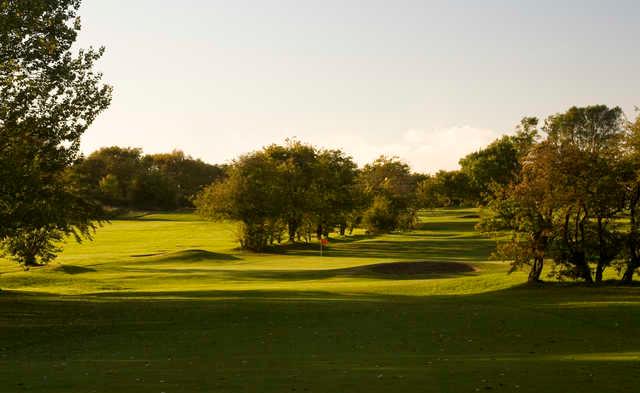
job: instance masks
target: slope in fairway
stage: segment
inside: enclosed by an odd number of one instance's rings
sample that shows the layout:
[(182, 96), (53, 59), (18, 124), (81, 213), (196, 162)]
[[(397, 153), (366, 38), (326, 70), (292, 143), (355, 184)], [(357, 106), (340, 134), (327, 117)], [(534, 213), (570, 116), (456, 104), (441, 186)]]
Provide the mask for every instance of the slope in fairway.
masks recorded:
[(236, 251), (232, 225), (203, 222), (188, 214), (158, 214), (110, 224), (99, 230), (95, 243), (69, 244), (57, 264), (24, 273), (7, 261), (1, 262), (0, 329), (0, 391), (71, 392), (225, 392), (432, 391), (436, 392), (493, 391), (551, 392), (634, 391), (635, 374), (640, 370), (640, 292), (639, 288), (523, 287), (523, 274), (506, 275), (507, 266), (487, 260), (494, 243), (474, 233), (473, 211), (440, 210), (425, 214), (417, 231), (373, 237), (360, 234), (332, 241), (326, 256), (321, 258), (315, 246), (287, 246), (277, 254), (250, 254)]

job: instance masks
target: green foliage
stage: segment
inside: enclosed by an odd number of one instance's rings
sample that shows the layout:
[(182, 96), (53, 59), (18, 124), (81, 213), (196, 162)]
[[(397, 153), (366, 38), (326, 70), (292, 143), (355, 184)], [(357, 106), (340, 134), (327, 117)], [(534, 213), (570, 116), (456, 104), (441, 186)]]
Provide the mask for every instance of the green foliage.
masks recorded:
[(417, 197), (419, 205), (424, 208), (445, 207), (459, 207), (472, 205), (477, 200), (476, 193), (471, 187), (471, 181), (466, 173), (459, 171), (445, 171), (441, 170), (434, 175), (428, 177), (420, 182), (417, 186)]
[[(497, 256), (502, 259), (511, 261), (511, 272), (529, 267), (529, 282), (539, 282), (545, 260), (551, 252), (551, 243), (554, 237), (554, 225), (553, 221), (559, 202), (556, 196), (558, 192), (553, 176), (552, 160), (553, 152), (548, 143), (543, 142), (531, 148), (522, 164), (522, 169), (518, 176), (518, 181), (501, 186), (497, 185), (490, 198), (478, 227), (481, 231), (495, 235), (498, 239)], [(506, 231), (507, 237), (502, 237)]]
[(121, 188), (120, 183), (117, 176), (113, 174), (108, 174), (101, 178), (98, 184), (99, 189), (100, 193), (105, 201), (109, 204), (114, 205), (122, 199), (121, 194)]
[(176, 150), (170, 153), (155, 154), (144, 157), (144, 160), (149, 162), (149, 165), (155, 173), (159, 173), (166, 178), (166, 182), (170, 190), (164, 191), (175, 193), (175, 205), (178, 207), (192, 207), (191, 199), (207, 185), (225, 176), (225, 171), (224, 166), (216, 165), (212, 165), (186, 155), (182, 151)]
[(340, 227), (340, 233), (344, 235), (349, 222), (353, 223), (362, 206), (363, 198), (356, 183), (357, 177), (357, 167), (352, 158), (340, 150), (322, 150), (317, 153), (317, 161), (313, 184), (314, 196), (311, 198), (313, 202), (311, 211), (313, 219), (323, 228), (326, 235), (335, 227)]
[(109, 206), (142, 210), (167, 210), (192, 207), (191, 199), (205, 186), (224, 176), (224, 168), (208, 164), (188, 156), (180, 151), (165, 154), (143, 155), (142, 149), (114, 147), (101, 148), (74, 165), (74, 172), (90, 191), (91, 195), (105, 205)]
[(336, 150), (319, 150), (295, 141), (289, 141), (285, 146), (271, 145), (258, 152), (240, 157), (230, 166), (227, 178), (206, 188), (195, 198), (194, 202), (200, 215), (214, 220), (233, 219), (241, 222), (239, 241), (243, 248), (256, 251), (263, 250), (266, 246), (282, 240), (282, 234), (286, 227), (289, 242), (304, 238), (308, 242), (313, 231), (318, 237), (327, 236), (338, 225), (344, 234), (347, 222), (357, 207), (356, 190), (356, 167), (351, 158)]
[(31, 230), (19, 230), (13, 235), (3, 240), (0, 246), (19, 263), (23, 265), (27, 269), (32, 266), (36, 266), (39, 264), (45, 264), (53, 260), (62, 249), (57, 245), (65, 239), (65, 234), (54, 227), (43, 227)]
[[(545, 257), (552, 257), (555, 265), (554, 273), (559, 278), (583, 279), (587, 282), (601, 282), (605, 271), (622, 253), (626, 233), (619, 221), (624, 217), (630, 194), (625, 182), (629, 171), (624, 159), (625, 123), (622, 111), (618, 108), (611, 109), (605, 106), (593, 106), (582, 108), (570, 108), (567, 112), (550, 116), (542, 129), (547, 135), (546, 140), (531, 145), (527, 154), (519, 154), (520, 172), (506, 185), (498, 185), (481, 226), (484, 231), (509, 231), (511, 239), (498, 246), (504, 257), (514, 260), (514, 268), (531, 265), (530, 280), (538, 281)], [(533, 126), (535, 121), (521, 123)], [(592, 269), (591, 264), (596, 264), (595, 275)]]
[(366, 209), (363, 215), (363, 225), (371, 233), (392, 231), (398, 227), (398, 218), (394, 213), (392, 203), (386, 196), (380, 195), (375, 195), (371, 204), (367, 210)]
[[(103, 49), (79, 50), (76, 54), (72, 49), (80, 27), (77, 11), (80, 5), (80, 0), (33, 0), (29, 1), (0, 1), (0, 237), (10, 253), (19, 257), (26, 255), (29, 263), (33, 254), (41, 256), (43, 261), (50, 260), (54, 250), (44, 239), (55, 239), (58, 233), (76, 233), (86, 235), (93, 226), (93, 220), (100, 217), (100, 211), (66, 172), (77, 159), (81, 136), (100, 112), (107, 108), (111, 99), (111, 87), (102, 84), (100, 74), (93, 71), (94, 64), (102, 55)], [(40, 251), (20, 251), (20, 247), (42, 247)]]
[(558, 231), (554, 260), (561, 268), (559, 274), (583, 279), (588, 282), (594, 281), (589, 263), (593, 262), (597, 263), (595, 282), (602, 280), (602, 272), (621, 251), (621, 236), (614, 225), (617, 214), (623, 211), (625, 198), (624, 189), (621, 184), (620, 163), (624, 138), (626, 133), (624, 114), (620, 108), (610, 108), (600, 105), (581, 108), (572, 107), (565, 113), (550, 116), (545, 123), (544, 130), (548, 135), (549, 142), (555, 153), (554, 162), (555, 181), (562, 190), (558, 196), (562, 204), (555, 225)]
[(623, 171), (625, 174), (622, 184), (626, 195), (625, 203), (628, 210), (629, 224), (629, 229), (626, 239), (626, 243), (624, 251), (626, 262), (624, 269), (623, 282), (628, 283), (632, 282), (634, 276), (640, 267), (640, 113), (634, 121), (627, 124), (627, 134), (624, 143), (624, 154), (622, 159)]
[(271, 230), (281, 227), (275, 223), (284, 215), (287, 198), (284, 184), (285, 180), (282, 176), (278, 166), (265, 151), (262, 151), (242, 156), (229, 167), (228, 177), (205, 188), (194, 200), (198, 213), (203, 217), (215, 220), (232, 219), (240, 222), (239, 240), (242, 248), (260, 252), (267, 246), (272, 239), (277, 239), (278, 235)]
[(470, 154), (460, 160), (461, 171), (468, 178), (467, 193), (467, 199), (477, 203), (482, 203), (486, 197), (491, 196), (493, 190), (502, 186), (506, 186), (516, 180), (521, 168), (521, 159), (530, 149), (538, 134), (536, 127), (538, 122), (536, 118), (524, 118), (518, 127), (515, 135), (511, 136), (506, 135), (498, 139), (479, 151)]
[(416, 177), (412, 174), (408, 165), (396, 158), (381, 157), (372, 163), (367, 165), (361, 170), (358, 180), (363, 193), (368, 202), (363, 214), (363, 223), (368, 231), (373, 233), (407, 229), (412, 228), (415, 222), (417, 201), (416, 200)]

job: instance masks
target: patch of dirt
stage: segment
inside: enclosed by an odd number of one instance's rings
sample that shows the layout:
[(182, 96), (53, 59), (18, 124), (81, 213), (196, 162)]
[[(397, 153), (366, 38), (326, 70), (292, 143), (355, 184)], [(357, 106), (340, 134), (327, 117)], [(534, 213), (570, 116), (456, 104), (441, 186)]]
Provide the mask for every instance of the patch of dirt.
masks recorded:
[(385, 263), (368, 266), (367, 269), (375, 273), (381, 274), (400, 275), (417, 275), (440, 274), (454, 274), (475, 272), (477, 270), (472, 266), (466, 263), (450, 262), (397, 262), (395, 263)]
[(471, 214), (469, 215), (465, 215), (460, 217), (460, 218), (465, 219), (479, 219), (480, 217), (479, 215), (475, 214)]

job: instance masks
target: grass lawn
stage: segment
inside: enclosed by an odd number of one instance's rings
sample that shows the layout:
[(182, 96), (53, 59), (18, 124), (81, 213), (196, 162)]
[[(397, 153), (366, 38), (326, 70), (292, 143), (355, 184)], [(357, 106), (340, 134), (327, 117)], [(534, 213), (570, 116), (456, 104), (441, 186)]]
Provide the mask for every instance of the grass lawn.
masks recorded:
[(48, 267), (25, 272), (8, 261), (0, 261), (0, 392), (391, 392), (464, 392), (487, 391), (524, 392), (635, 392), (640, 365), (640, 287), (616, 287), (590, 288), (549, 284), (538, 288), (523, 286), (524, 274), (507, 275), (507, 265), (488, 259), (494, 242), (475, 234), (472, 210), (440, 210), (425, 214), (417, 231), (369, 238), (361, 234), (333, 240), (322, 259), (316, 246), (286, 246), (276, 254), (248, 254), (235, 249), (233, 225), (203, 222), (188, 214), (158, 214), (130, 220), (115, 221), (99, 230), (94, 243), (68, 244), (60, 259)]

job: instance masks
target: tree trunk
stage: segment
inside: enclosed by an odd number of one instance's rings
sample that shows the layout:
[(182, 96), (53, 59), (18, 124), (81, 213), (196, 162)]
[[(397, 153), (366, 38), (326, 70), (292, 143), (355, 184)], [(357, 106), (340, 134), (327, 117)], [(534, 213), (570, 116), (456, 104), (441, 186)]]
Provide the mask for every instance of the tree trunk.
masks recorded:
[(627, 267), (621, 280), (622, 283), (627, 284), (631, 284), (633, 280), (633, 277), (635, 272), (639, 266), (636, 265), (631, 263), (628, 263)]
[(288, 222), (288, 228), (289, 240), (290, 244), (295, 242), (296, 233), (298, 229), (298, 223), (294, 220), (292, 220)]
[(529, 283), (533, 283), (540, 282), (540, 277), (543, 269), (544, 263), (544, 259), (539, 257), (536, 257), (529, 273), (528, 280)]
[(584, 279), (587, 283), (591, 284), (593, 283), (593, 279), (591, 270), (583, 255), (578, 261), (576, 265), (578, 272), (579, 277)]
[(603, 273), (606, 267), (604, 262), (603, 261), (599, 261), (597, 265), (595, 278), (595, 282), (599, 284), (600, 283), (602, 282), (603, 278)]
[(347, 227), (346, 223), (343, 223), (339, 225), (340, 236), (345, 236)]
[(596, 270), (595, 282), (599, 284), (603, 279), (603, 273), (606, 267), (609, 262), (606, 254), (604, 242), (605, 242), (604, 235), (604, 228), (602, 218), (598, 216), (597, 221), (598, 234), (599, 256), (598, 262)]
[(30, 255), (26, 255), (24, 259), (24, 268), (25, 270), (29, 270), (30, 267), (35, 266), (36, 266), (36, 256), (32, 254), (28, 254)]
[(320, 240), (322, 239), (323, 229), (322, 225), (318, 225), (317, 229), (316, 230), (316, 235), (318, 240)]
[(638, 223), (636, 217), (637, 207), (640, 200), (640, 188), (636, 187), (634, 191), (633, 197), (630, 202), (630, 225), (631, 227), (627, 242), (629, 257), (625, 271), (621, 281), (623, 283), (628, 284), (632, 283), (635, 271), (640, 267), (640, 257), (637, 252), (638, 248)]

